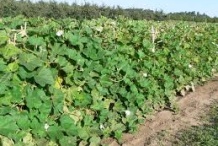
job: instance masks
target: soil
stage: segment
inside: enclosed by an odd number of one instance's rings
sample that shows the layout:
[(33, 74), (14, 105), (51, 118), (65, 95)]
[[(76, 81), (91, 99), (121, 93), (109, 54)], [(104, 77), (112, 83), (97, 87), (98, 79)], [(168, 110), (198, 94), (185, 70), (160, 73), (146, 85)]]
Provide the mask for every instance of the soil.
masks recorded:
[(173, 145), (173, 141), (177, 132), (181, 130), (192, 126), (196, 126), (204, 124), (205, 120), (202, 120), (202, 115), (208, 114), (207, 113), (213, 103), (218, 100), (218, 77), (215, 77), (201, 86), (196, 87), (195, 92), (191, 92), (182, 98), (177, 101), (177, 105), (179, 109), (177, 113), (167, 110), (165, 110), (158, 112), (152, 116), (142, 125), (140, 125), (138, 133), (132, 134), (124, 134), (122, 141), (122, 144), (118, 144), (116, 140), (112, 139), (108, 139), (106, 143), (110, 146), (121, 146), (119, 145), (126, 146), (168, 146)]

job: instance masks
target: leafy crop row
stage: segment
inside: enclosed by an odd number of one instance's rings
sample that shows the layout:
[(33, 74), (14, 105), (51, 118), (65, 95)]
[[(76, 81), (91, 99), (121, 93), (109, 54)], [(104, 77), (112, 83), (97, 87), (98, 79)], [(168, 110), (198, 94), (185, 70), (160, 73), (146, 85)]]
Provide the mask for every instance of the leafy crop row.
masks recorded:
[(218, 68), (218, 41), (217, 37), (218, 25), (206, 23), (168, 22), (133, 21), (121, 17), (115, 21), (110, 19), (104, 18), (82, 22), (70, 19), (60, 20), (46, 20), (42, 18), (26, 19), (22, 17), (0, 19), (0, 134), (12, 140), (17, 145), (36, 143), (41, 144), (51, 140), (59, 145), (98, 145), (102, 138), (110, 136), (120, 139), (123, 133), (135, 131), (140, 123), (155, 109), (173, 104), (176, 93), (182, 90), (185, 86), (202, 81), (212, 76)]

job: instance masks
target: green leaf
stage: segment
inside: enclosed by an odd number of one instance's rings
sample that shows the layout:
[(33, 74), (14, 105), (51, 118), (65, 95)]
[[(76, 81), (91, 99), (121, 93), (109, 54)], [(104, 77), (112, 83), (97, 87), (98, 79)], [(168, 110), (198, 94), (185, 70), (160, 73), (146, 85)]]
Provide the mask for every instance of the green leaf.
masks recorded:
[(182, 71), (177, 68), (174, 69), (174, 74), (179, 77), (180, 76), (182, 76), (184, 74), (183, 71)]
[(53, 110), (54, 114), (60, 113), (63, 113), (64, 99), (64, 94), (61, 90), (57, 89), (54, 89), (53, 94), (52, 100), (53, 106), (56, 108), (53, 108), (54, 112)]
[(55, 62), (57, 63), (62, 67), (67, 67), (68, 62), (66, 58), (61, 56), (57, 56)]
[(90, 103), (91, 105), (91, 100), (92, 100), (90, 95), (83, 92), (82, 93), (76, 94), (74, 98), (75, 99), (74, 103), (75, 101), (75, 106), (85, 107), (89, 105)]
[(148, 40), (147, 39), (143, 39), (143, 43), (142, 43), (144, 48), (147, 49), (151, 48), (152, 47), (152, 43)]
[(21, 86), (15, 85), (14, 85), (11, 91), (11, 102), (16, 103), (21, 103), (23, 101), (22, 94)]
[(42, 104), (42, 102), (40, 98), (37, 93), (37, 91), (31, 89), (31, 87), (27, 87), (26, 92), (25, 100), (26, 104), (29, 109), (36, 108), (38, 109)]
[(42, 66), (42, 62), (43, 64), (42, 60), (39, 59), (39, 58), (32, 54), (22, 53), (19, 57), (19, 63), (24, 66), (30, 71), (32, 71), (38, 67)]
[(6, 62), (2, 59), (4, 58), (0, 58), (0, 71), (4, 71), (7, 67)]
[(124, 133), (120, 130), (116, 130), (114, 133), (115, 138), (120, 142), (122, 137), (122, 133)]
[(0, 116), (3, 116), (10, 113), (11, 111), (11, 107), (7, 106), (1, 106), (0, 109)]
[(5, 84), (1, 84), (0, 89), (0, 93), (1, 95), (5, 94), (6, 90), (7, 90), (7, 86)]
[(74, 125), (73, 123), (70, 127), (67, 128), (69, 129), (65, 129), (66, 134), (70, 136), (78, 136), (78, 132), (79, 130), (78, 126)]
[(31, 71), (28, 71), (25, 67), (21, 66), (19, 66), (18, 74), (21, 79), (24, 79), (31, 78), (35, 75), (35, 71), (29, 72)]
[(6, 136), (12, 135), (16, 133), (19, 129), (19, 128), (16, 123), (16, 122), (13, 117), (8, 115), (9, 116), (0, 116), (0, 134)]
[(63, 131), (60, 129), (61, 128), (55, 125), (54, 125), (49, 127), (47, 132), (49, 136), (52, 140), (56, 140), (60, 139), (65, 135), (61, 132)]
[(69, 136), (77, 136), (78, 132), (78, 128), (75, 124), (75, 122), (70, 116), (66, 115), (62, 115), (60, 119), (61, 126), (64, 130)]
[(86, 115), (83, 120), (85, 126), (92, 126), (93, 125), (94, 115)]
[(74, 71), (75, 69), (75, 66), (71, 65), (73, 64), (68, 63), (61, 69), (68, 74), (69, 77)]
[(46, 68), (42, 67), (44, 68), (39, 68), (37, 72), (36, 76), (34, 76), (34, 78), (35, 82), (42, 86), (43, 87), (48, 84), (49, 85), (55, 84), (54, 83), (54, 79), (52, 75), (52, 73), (50, 69)]
[(30, 126), (32, 130), (31, 131), (32, 134), (34, 134), (34, 137), (43, 137), (47, 136), (47, 132), (44, 127), (45, 123), (40, 123), (40, 122), (35, 116), (31, 121), (31, 122)]
[(85, 61), (83, 57), (82, 57), (80, 53), (75, 50), (71, 49), (67, 49), (66, 51), (66, 55), (71, 59), (72, 59), (77, 62), (78, 65), (83, 66)]
[(13, 57), (15, 57), (22, 52), (21, 51), (21, 50), (12, 44), (8, 44), (2, 48), (0, 48), (0, 54), (3, 55), (4, 58), (8, 60)]
[(142, 50), (138, 50), (139, 59), (143, 59), (141, 58), (145, 57), (145, 55), (143, 51)]
[(103, 105), (98, 102), (93, 102), (93, 104), (89, 107), (92, 109), (98, 111), (102, 111), (100, 110), (104, 109), (104, 105)]
[(86, 140), (89, 138), (89, 134), (86, 128), (80, 128), (78, 132), (78, 135), (81, 139)]
[(1, 30), (0, 33), (0, 45), (2, 45), (6, 43), (7, 43), (7, 42), (9, 38), (6, 32), (6, 31)]
[(46, 96), (46, 95), (45, 91), (39, 88), (36, 88), (34, 91), (34, 93), (38, 96), (36, 97), (40, 97), (38, 98), (44, 102), (45, 101), (50, 101), (50, 97)]
[(72, 49), (67, 49), (66, 51), (66, 55), (71, 59), (75, 60), (76, 61), (78, 57), (77, 56), (78, 54), (76, 50)]
[(72, 46), (73, 44), (75, 46), (80, 44), (80, 39), (79, 35), (74, 35), (70, 33), (69, 34), (68, 32), (67, 37), (69, 40)]
[(136, 86), (133, 84), (130, 86), (130, 90), (131, 90), (133, 94), (138, 94), (138, 90)]
[(52, 104), (50, 100), (46, 100), (48, 101), (43, 101), (43, 102), (39, 108), (39, 112), (42, 114), (43, 114), (44, 117), (48, 117), (51, 112), (52, 108)]
[(60, 43), (55, 43), (54, 46), (51, 47), (51, 54), (52, 56), (61, 55), (65, 55), (66, 52), (65, 52), (67, 48), (66, 47), (64, 44), (62, 47)]
[(11, 99), (12, 97), (10, 92), (6, 92), (5, 95), (0, 98), (0, 105), (11, 105), (12, 104)]
[(20, 129), (24, 130), (28, 130), (30, 127), (30, 120), (29, 122), (28, 114), (27, 113), (24, 113), (19, 115), (21, 117), (17, 120), (17, 124)]
[(91, 47), (91, 49), (89, 46), (87, 49), (86, 47), (83, 51), (83, 54), (88, 58), (93, 59), (91, 60), (96, 60), (100, 59), (100, 58), (97, 53), (97, 50), (95, 48)]
[(60, 139), (59, 140), (60, 145), (63, 146), (76, 146), (77, 144), (77, 138), (75, 137), (71, 137), (65, 136)]
[(112, 85), (114, 83), (109, 79), (111, 78), (107, 75), (102, 75), (100, 78), (100, 82), (103, 87), (108, 87)]
[(43, 38), (41, 37), (32, 36), (28, 38), (28, 41), (31, 45), (36, 46), (45, 46), (45, 42)]
[(72, 124), (73, 126), (75, 122), (74, 121), (71, 117), (70, 119), (70, 116), (66, 115), (62, 115), (60, 119), (61, 127), (62, 127), (67, 130), (70, 126), (71, 127)]

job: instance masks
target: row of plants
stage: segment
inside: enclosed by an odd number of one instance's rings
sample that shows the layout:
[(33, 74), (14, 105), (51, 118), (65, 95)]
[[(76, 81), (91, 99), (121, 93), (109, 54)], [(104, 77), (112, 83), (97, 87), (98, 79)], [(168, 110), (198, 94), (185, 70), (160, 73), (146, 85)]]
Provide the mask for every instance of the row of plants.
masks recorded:
[(216, 72), (218, 65), (217, 52), (218, 54), (217, 24), (203, 23), (177, 22), (172, 21), (166, 22), (157, 22), (141, 20), (136, 21), (120, 17), (115, 21), (104, 17), (98, 19), (81, 21), (70, 19), (56, 20), (52, 19), (15, 17), (16, 18), (1, 18), (0, 23), (0, 132), (3, 141), (10, 141), (15, 145), (28, 145), (41, 144), (70, 146), (75, 145), (104, 145), (101, 140), (108, 137), (113, 137), (120, 141), (123, 133), (136, 131), (139, 124), (143, 122), (147, 115), (151, 114), (154, 110), (166, 107), (174, 108), (175, 95), (188, 86), (197, 84), (208, 79)]

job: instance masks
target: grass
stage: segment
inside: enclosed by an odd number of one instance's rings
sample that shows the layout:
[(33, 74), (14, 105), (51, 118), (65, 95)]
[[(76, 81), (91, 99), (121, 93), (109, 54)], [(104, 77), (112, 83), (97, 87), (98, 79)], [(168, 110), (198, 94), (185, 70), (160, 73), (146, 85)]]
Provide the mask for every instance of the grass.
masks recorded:
[(209, 123), (201, 126), (192, 127), (189, 129), (184, 130), (178, 133), (177, 134), (176, 139), (173, 145), (180, 146), (218, 146), (218, 102), (216, 102), (211, 108), (209, 114), (207, 114), (206, 119), (208, 122)]

